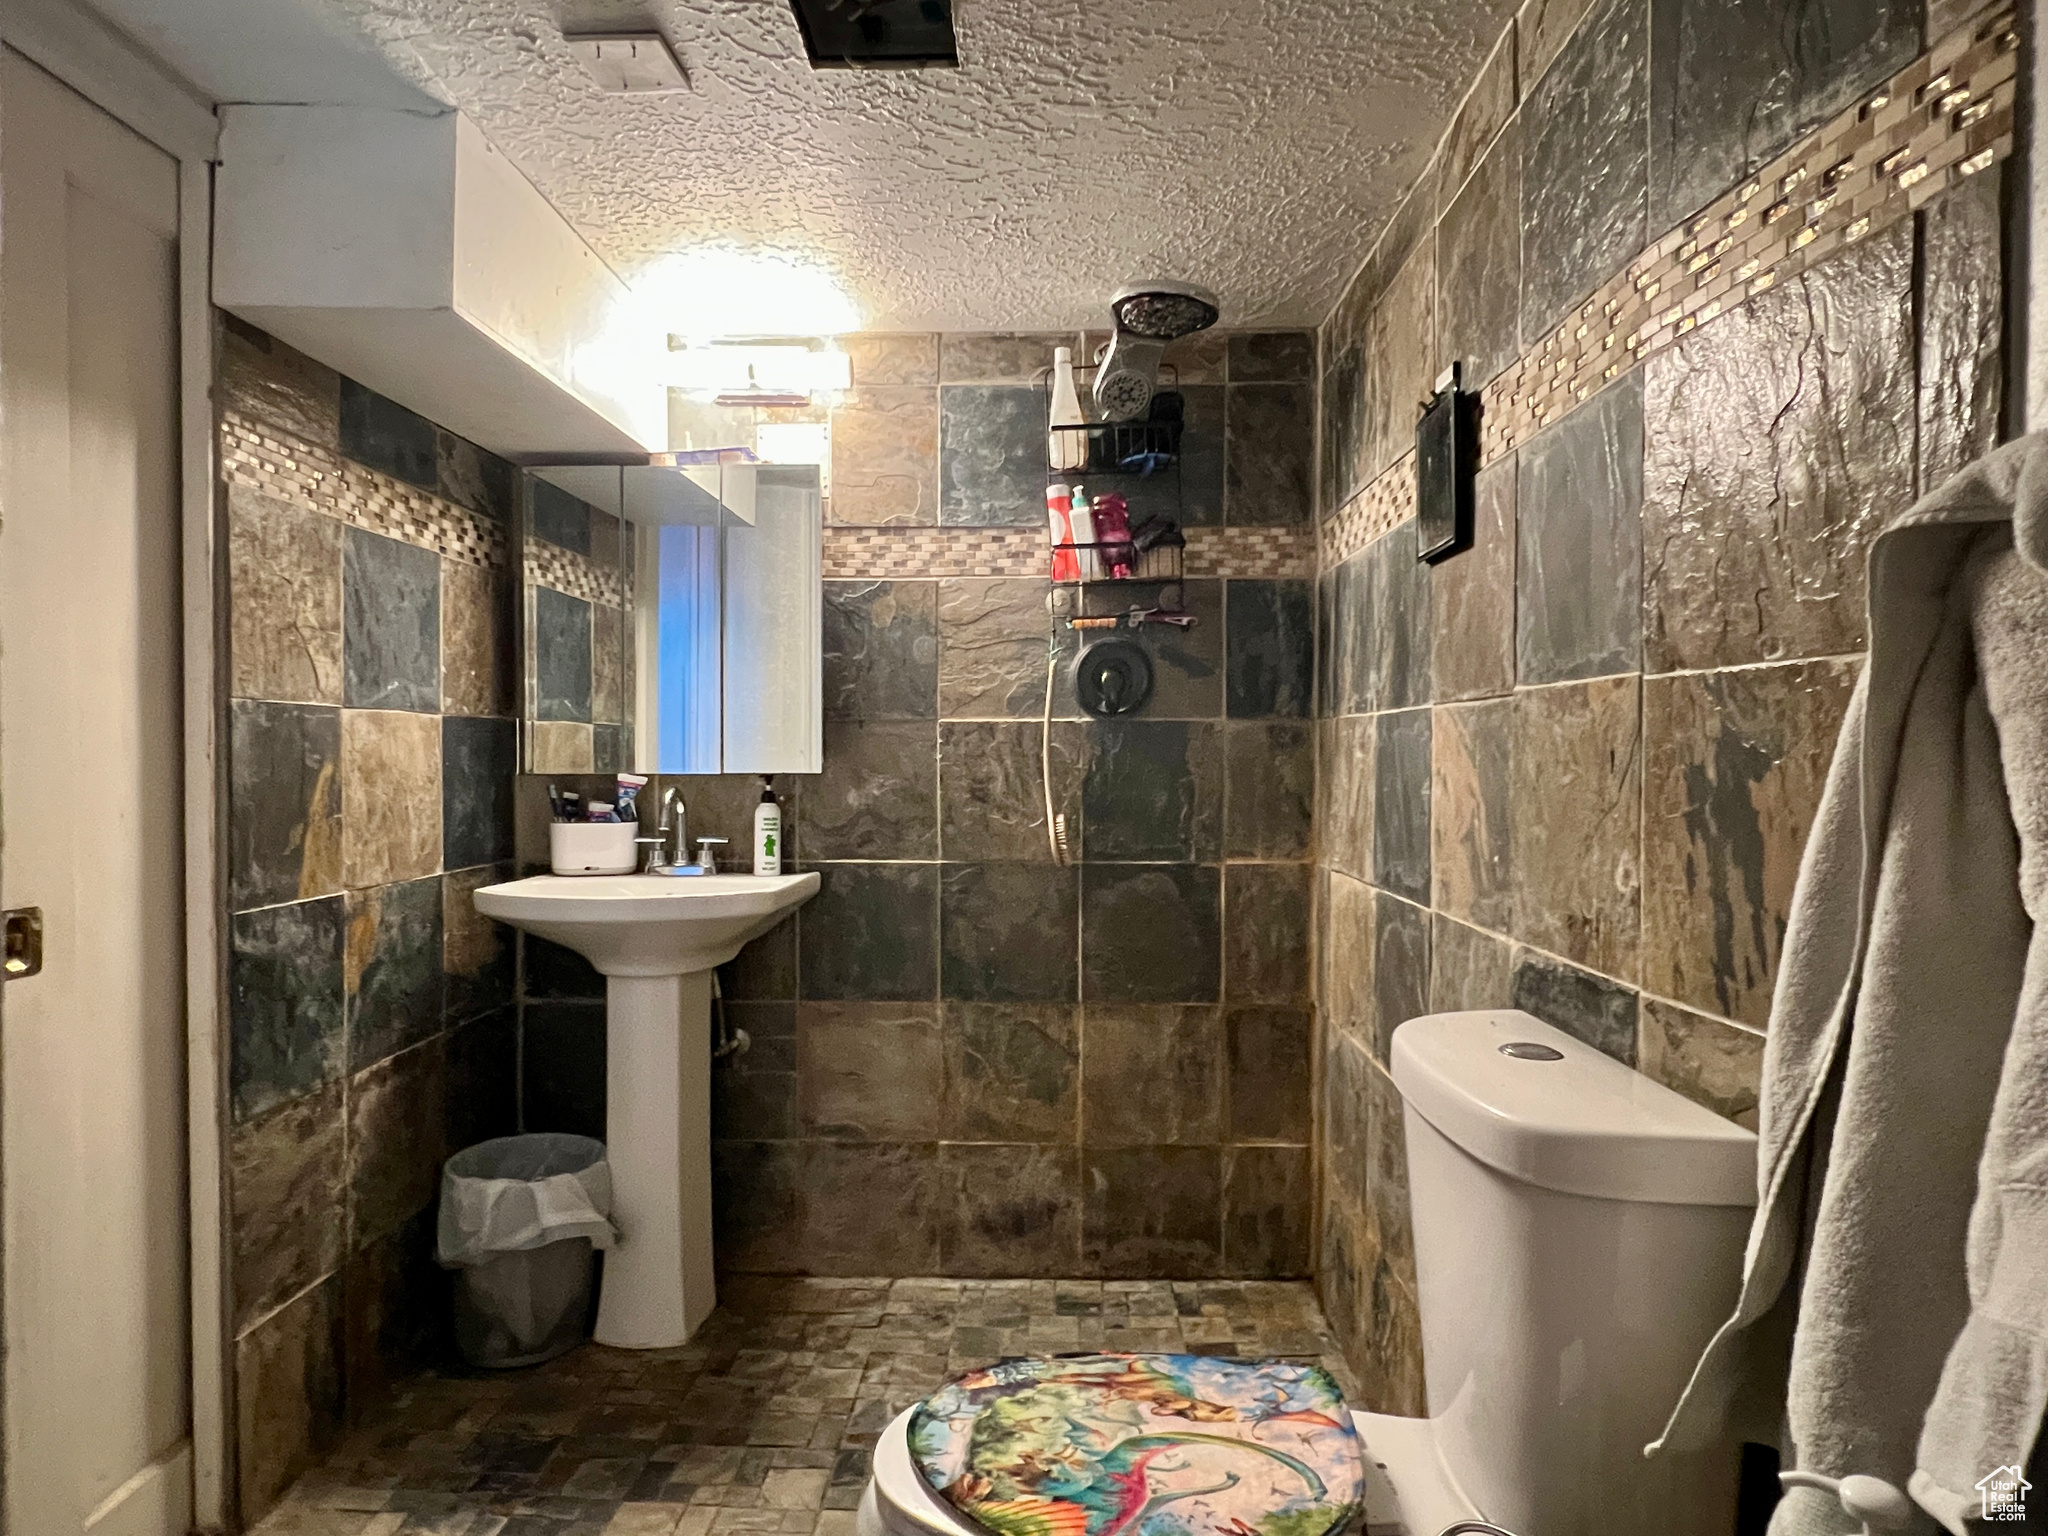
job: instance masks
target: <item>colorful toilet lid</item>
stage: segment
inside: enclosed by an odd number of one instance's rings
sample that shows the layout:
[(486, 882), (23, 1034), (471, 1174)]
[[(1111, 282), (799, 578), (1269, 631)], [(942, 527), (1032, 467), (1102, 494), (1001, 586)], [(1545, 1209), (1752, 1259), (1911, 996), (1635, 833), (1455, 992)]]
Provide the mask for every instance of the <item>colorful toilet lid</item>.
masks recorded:
[(1008, 1360), (957, 1378), (918, 1406), (909, 1428), (911, 1459), (928, 1485), (963, 1515), (998, 1536), (1326, 1536), (1350, 1523), (1364, 1500), (1361, 1447), (1335, 1381), (1321, 1368), (1300, 1363), (1157, 1354), (1105, 1354)]

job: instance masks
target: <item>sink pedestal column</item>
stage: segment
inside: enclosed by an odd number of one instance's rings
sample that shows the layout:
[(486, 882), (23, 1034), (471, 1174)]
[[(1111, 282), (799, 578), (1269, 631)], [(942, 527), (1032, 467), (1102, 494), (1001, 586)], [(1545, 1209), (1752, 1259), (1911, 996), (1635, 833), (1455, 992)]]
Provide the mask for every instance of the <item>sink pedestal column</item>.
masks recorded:
[(607, 1143), (619, 1240), (606, 1255), (595, 1338), (599, 1344), (629, 1348), (670, 1348), (684, 1343), (715, 1308), (710, 1160), (711, 971), (664, 977), (608, 976), (607, 1059)]

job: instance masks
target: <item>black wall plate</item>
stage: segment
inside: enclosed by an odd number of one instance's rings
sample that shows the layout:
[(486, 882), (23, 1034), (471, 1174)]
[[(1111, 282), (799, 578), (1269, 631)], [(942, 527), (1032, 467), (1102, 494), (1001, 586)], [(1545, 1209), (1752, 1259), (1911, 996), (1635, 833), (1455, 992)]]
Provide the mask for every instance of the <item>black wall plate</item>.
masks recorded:
[(1472, 546), (1474, 535), (1474, 511), (1480, 396), (1460, 388), (1460, 368), (1454, 362), (1422, 415), (1416, 431), (1419, 559), (1433, 564)]

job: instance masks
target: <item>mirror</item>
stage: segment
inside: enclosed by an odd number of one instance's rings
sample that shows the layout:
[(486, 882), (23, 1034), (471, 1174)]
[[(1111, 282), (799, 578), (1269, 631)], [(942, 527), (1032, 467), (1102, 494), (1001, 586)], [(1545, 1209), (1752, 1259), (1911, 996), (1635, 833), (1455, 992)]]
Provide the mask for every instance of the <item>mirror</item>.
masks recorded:
[(817, 466), (716, 462), (702, 464), (536, 466), (530, 473), (524, 546), (524, 763), (529, 772), (808, 773), (821, 767), (821, 486)]

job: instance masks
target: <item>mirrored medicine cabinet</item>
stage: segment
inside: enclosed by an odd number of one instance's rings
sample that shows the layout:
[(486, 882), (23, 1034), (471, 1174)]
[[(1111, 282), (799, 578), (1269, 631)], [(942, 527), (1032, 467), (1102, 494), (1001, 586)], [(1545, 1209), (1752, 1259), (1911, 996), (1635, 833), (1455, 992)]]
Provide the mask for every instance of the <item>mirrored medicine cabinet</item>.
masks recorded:
[(822, 763), (821, 598), (822, 497), (817, 466), (732, 462), (657, 464), (529, 466), (522, 545), (522, 768), (537, 773), (809, 773)]

